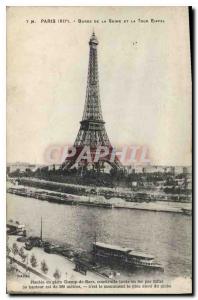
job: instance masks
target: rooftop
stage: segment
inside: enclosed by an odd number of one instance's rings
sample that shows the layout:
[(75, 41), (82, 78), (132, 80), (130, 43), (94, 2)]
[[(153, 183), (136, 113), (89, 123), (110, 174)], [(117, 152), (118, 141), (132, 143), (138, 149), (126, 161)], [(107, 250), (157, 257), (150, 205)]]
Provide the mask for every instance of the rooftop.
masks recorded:
[(128, 255), (133, 256), (140, 258), (140, 257), (148, 259), (154, 259), (154, 256), (150, 255), (151, 254), (147, 254), (137, 251), (130, 251), (128, 254)]
[(115, 245), (106, 244), (106, 243), (97, 242), (93, 244), (96, 245), (96, 246), (108, 249), (116, 250), (124, 252), (128, 252), (133, 250), (130, 248), (123, 247)]

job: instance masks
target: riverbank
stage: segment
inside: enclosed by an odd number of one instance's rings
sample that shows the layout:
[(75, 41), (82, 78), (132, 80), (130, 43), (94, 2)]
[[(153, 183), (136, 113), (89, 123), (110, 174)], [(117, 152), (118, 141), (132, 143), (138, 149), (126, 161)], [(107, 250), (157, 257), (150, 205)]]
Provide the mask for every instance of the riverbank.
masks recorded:
[[(26, 257), (25, 261), (22, 261), (21, 257), (17, 252), (14, 256), (12, 252), (10, 252), (9, 259), (13, 259), (13, 262), (18, 269), (21, 275), (15, 276), (22, 278), (30, 278), (28, 279), (34, 278), (48, 280), (78, 280), (78, 281), (86, 278), (88, 280), (99, 280), (105, 277), (98, 273), (87, 270), (86, 275), (80, 273), (75, 271), (75, 263), (71, 260), (64, 257), (60, 255), (54, 254), (48, 254), (41, 248), (34, 247), (30, 250), (26, 250), (23, 243), (17, 241), (17, 236), (9, 236), (7, 243), (7, 246), (11, 249), (13, 248), (13, 244), (16, 244), (18, 249), (23, 249), (24, 254)], [(31, 262), (31, 258), (33, 254), (36, 260), (36, 266), (32, 268)], [(43, 272), (42, 269), (41, 264), (44, 260), (47, 267), (47, 272)]]
[(93, 196), (95, 195), (105, 197), (105, 199), (118, 198), (128, 201), (135, 202), (165, 201), (172, 202), (187, 203), (191, 203), (192, 201), (191, 195), (186, 195), (181, 193), (179, 194), (169, 194), (165, 193), (159, 188), (154, 189), (139, 187), (134, 189), (125, 187), (125, 188), (117, 186), (116, 187), (112, 187), (88, 185), (74, 184), (67, 182), (58, 182), (44, 179), (40, 178), (28, 177), (17, 177), (10, 179), (10, 182), (14, 182), (20, 185), (42, 189), (60, 192), (68, 194), (76, 195), (81, 196)]
[(19, 186), (16, 185), (8, 187), (7, 192), (13, 194), (19, 195), (24, 197), (35, 198), (39, 200), (55, 203), (67, 205), (76, 205), (91, 206), (103, 208), (114, 209), (127, 209), (151, 211), (160, 212), (165, 212), (174, 213), (187, 214), (192, 215), (192, 208), (191, 203), (160, 201), (139, 202), (125, 201), (124, 199), (116, 197), (112, 197), (111, 199), (105, 199), (105, 197), (96, 195), (86, 196), (82, 196), (64, 193), (55, 191), (36, 188), (35, 187)]

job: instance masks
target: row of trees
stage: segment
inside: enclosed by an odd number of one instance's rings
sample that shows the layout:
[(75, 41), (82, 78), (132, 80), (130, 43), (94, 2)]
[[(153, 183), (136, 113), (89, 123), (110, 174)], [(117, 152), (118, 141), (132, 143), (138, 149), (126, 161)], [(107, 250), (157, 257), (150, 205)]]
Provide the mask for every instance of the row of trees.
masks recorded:
[[(133, 172), (129, 174), (126, 169), (111, 169), (109, 174), (107, 173), (100, 172), (94, 169), (89, 170), (85, 168), (71, 169), (72, 170), (55, 169), (55, 167), (49, 170), (48, 167), (39, 168), (34, 171), (27, 168), (22, 174), (19, 169), (18, 169), (11, 173), (8, 174), (12, 177), (25, 177), (23, 176), (32, 177), (50, 177), (54, 178), (54, 181), (59, 181), (59, 180), (64, 181), (67, 176), (72, 179), (72, 176), (83, 177), (83, 179), (90, 178), (88, 177), (94, 178), (96, 176), (97, 180), (116, 181), (125, 181), (126, 183), (129, 181), (135, 181), (140, 180), (147, 181), (151, 181), (155, 182), (165, 180), (173, 180), (173, 178), (185, 178), (185, 174), (183, 173), (175, 175), (173, 172), (160, 172), (156, 171), (155, 173), (135, 173)], [(62, 180), (61, 179), (62, 176)]]
[[(28, 255), (24, 253), (24, 247), (19, 248), (17, 244), (18, 243), (13, 243), (12, 248), (7, 247), (7, 255), (9, 255), (12, 251), (12, 253), (14, 256), (18, 255), (20, 256), (23, 263), (28, 260), (27, 259)], [(49, 269), (49, 268), (45, 260), (42, 260), (40, 264), (40, 268), (43, 273), (46, 274), (48, 273)], [(38, 266), (38, 262), (37, 259), (33, 253), (30, 258), (30, 263), (33, 268), (35, 268)], [(57, 268), (53, 274), (53, 277), (57, 280), (61, 278), (61, 273)]]

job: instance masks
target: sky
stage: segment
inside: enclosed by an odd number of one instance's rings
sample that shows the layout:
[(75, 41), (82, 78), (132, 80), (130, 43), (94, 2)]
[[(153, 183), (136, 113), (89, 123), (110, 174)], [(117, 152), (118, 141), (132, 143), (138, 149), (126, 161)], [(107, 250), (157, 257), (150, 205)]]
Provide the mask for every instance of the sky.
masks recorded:
[[(14, 162), (45, 163), (45, 157), (46, 149), (53, 145), (63, 145), (73, 144), (78, 132), (83, 112), (86, 90), (89, 53), (89, 39), (94, 29), (96, 35), (99, 41), (98, 54), (100, 95), (102, 110), (106, 128), (109, 138), (113, 146), (120, 147), (127, 145), (146, 145), (149, 150), (150, 159), (153, 164), (166, 165), (191, 165), (191, 82), (188, 13), (187, 8), (182, 7), (43, 7), (7, 7), (7, 162)], [(161, 20), (152, 24), (151, 19)], [(60, 19), (64, 19), (66, 23), (59, 23)], [(53, 22), (47, 23), (47, 18)]]

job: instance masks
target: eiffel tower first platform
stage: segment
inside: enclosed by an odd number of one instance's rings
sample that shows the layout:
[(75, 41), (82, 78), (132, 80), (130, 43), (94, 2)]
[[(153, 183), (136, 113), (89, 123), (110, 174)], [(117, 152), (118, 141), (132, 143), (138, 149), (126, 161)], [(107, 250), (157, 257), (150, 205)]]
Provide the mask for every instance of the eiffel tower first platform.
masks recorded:
[(77, 168), (80, 167), (90, 166), (86, 160), (77, 163), (77, 158), (81, 150), (87, 145), (90, 149), (91, 155), (93, 158), (99, 146), (103, 146), (107, 147), (109, 151), (109, 155), (100, 159), (96, 162), (91, 163), (93, 169), (103, 169), (105, 163), (109, 164), (112, 168), (117, 169), (121, 168), (121, 164), (119, 160), (115, 154), (114, 160), (110, 159), (110, 154), (112, 153), (113, 149), (108, 137), (105, 127), (105, 123), (103, 119), (100, 100), (99, 87), (98, 64), (97, 54), (98, 40), (94, 32), (93, 33), (89, 41), (89, 56), (88, 77), (87, 82), (86, 97), (83, 115), (82, 120), (80, 123), (80, 128), (75, 141), (74, 146), (76, 149), (76, 154), (72, 157), (66, 157), (66, 158), (62, 166), (63, 169), (69, 169), (75, 167)]

